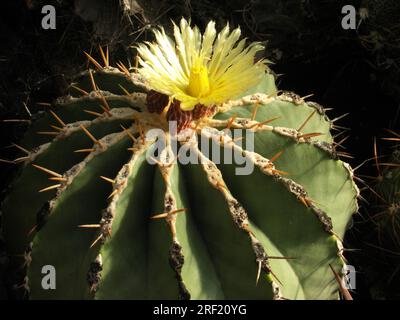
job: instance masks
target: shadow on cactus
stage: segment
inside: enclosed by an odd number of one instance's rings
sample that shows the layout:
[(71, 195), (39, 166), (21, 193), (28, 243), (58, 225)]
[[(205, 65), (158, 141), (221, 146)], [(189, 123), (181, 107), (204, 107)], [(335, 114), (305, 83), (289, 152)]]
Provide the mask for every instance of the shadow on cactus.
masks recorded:
[[(350, 166), (340, 160), (329, 130), (334, 126), (321, 106), (288, 92), (278, 92), (264, 60), (254, 63), (254, 55), (263, 47), (256, 43), (246, 47), (238, 29), (231, 31), (226, 27), (218, 35), (211, 22), (203, 35), (182, 19), (180, 27), (174, 26), (175, 45), (162, 31), (155, 31), (156, 43), (138, 46), (140, 68), (128, 68), (118, 62), (118, 68), (110, 67), (108, 53), (101, 50), (102, 64), (88, 55), (96, 70), (82, 73), (71, 86), (70, 94), (47, 106), (49, 113), (34, 123), (19, 146), (25, 155), (12, 162), (22, 162), (20, 172), (3, 204), (3, 230), (14, 269), (27, 271), (22, 283), (32, 299), (289, 299), (338, 299), (340, 286), (335, 280), (344, 265), (342, 239), (352, 214), (357, 211), (358, 190)], [(57, 288), (45, 290), (42, 270), (47, 264), (55, 267)], [(183, 163), (184, 154), (175, 154), (172, 145), (174, 141), (200, 163)], [(235, 161), (217, 161), (205, 153), (206, 146)], [(240, 158), (255, 168), (248, 174), (238, 175), (236, 169), (244, 164), (234, 162)], [(150, 136), (153, 129), (165, 132), (164, 138)], [(176, 133), (168, 129), (170, 121), (176, 122)], [(248, 136), (254, 135), (254, 148), (249, 144)], [(165, 147), (161, 150), (156, 148), (162, 138)], [(238, 139), (233, 131), (243, 133)]]

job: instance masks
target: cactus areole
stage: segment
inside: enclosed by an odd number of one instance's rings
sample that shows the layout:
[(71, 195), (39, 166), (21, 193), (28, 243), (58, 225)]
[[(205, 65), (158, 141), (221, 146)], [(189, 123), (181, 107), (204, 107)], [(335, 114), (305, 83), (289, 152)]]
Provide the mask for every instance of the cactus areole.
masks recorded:
[[(48, 112), (34, 123), (18, 146), (24, 154), (12, 162), (21, 164), (18, 174), (2, 204), (4, 235), (12, 262), (16, 286), (32, 299), (339, 299), (339, 282), (344, 264), (342, 240), (347, 226), (357, 208), (358, 188), (354, 182), (352, 168), (339, 158), (346, 155), (337, 152), (330, 131), (335, 125), (326, 115), (323, 107), (289, 92), (278, 92), (265, 60), (255, 62), (255, 54), (264, 48), (258, 43), (247, 45), (240, 37), (240, 29), (230, 30), (228, 25), (217, 35), (214, 22), (209, 23), (203, 35), (182, 18), (179, 26), (173, 25), (173, 41), (162, 29), (154, 30), (155, 42), (137, 45), (139, 67), (130, 69), (120, 63), (111, 67), (108, 52), (100, 48), (101, 63), (86, 54), (94, 68), (77, 76), (67, 95), (46, 106)], [(55, 287), (51, 285), (51, 276), (42, 270), (55, 270)], [(253, 170), (237, 173), (246, 166)]]

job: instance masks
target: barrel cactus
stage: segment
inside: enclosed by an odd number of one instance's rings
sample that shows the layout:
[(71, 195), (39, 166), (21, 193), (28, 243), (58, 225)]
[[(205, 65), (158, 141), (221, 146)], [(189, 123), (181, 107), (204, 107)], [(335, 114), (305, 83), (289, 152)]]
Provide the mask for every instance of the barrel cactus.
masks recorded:
[[(196, 28), (192, 28), (182, 19), (180, 27), (175, 26), (175, 45), (162, 31), (155, 31), (156, 43), (138, 46), (140, 68), (129, 68), (120, 63), (115, 67), (110, 66), (108, 53), (100, 49), (101, 63), (87, 55), (94, 68), (78, 75), (68, 95), (44, 106), (48, 111), (31, 126), (25, 137), (17, 146), (24, 154), (14, 161), (22, 166), (2, 206), (3, 231), (14, 270), (23, 276), (19, 285), (34, 299), (337, 299), (340, 287), (334, 276), (340, 276), (344, 263), (342, 239), (352, 214), (356, 212), (358, 192), (351, 167), (340, 159), (330, 132), (334, 124), (326, 115), (323, 107), (290, 92), (279, 92), (275, 86), (275, 80), (264, 61), (254, 62), (254, 55), (262, 46), (253, 43), (246, 50), (244, 40), (237, 43), (240, 33), (239, 28), (229, 32), (228, 25), (217, 37), (213, 23), (209, 24), (203, 37)], [(56, 277), (55, 288), (43, 286), (47, 265), (54, 268)], [(172, 81), (190, 81), (185, 90)], [(150, 135), (155, 129), (164, 132), (164, 136)]]

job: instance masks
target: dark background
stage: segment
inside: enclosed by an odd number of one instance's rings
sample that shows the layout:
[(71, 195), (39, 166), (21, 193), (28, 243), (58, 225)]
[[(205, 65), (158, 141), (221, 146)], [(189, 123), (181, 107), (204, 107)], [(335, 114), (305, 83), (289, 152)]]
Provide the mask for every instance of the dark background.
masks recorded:
[[(221, 28), (228, 20), (233, 26), (240, 25), (244, 35), (252, 41), (266, 42), (266, 55), (274, 64), (270, 66), (278, 76), (278, 88), (293, 91), (302, 96), (314, 94), (311, 99), (333, 109), (328, 114), (331, 119), (349, 113), (339, 124), (350, 129), (340, 135), (336, 140), (349, 136), (344, 145), (354, 159), (346, 159), (354, 168), (373, 156), (373, 139), (378, 136), (379, 156), (390, 153), (391, 145), (380, 140), (385, 135), (384, 128), (399, 129), (400, 104), (400, 0), (343, 1), (331, 0), (312, 1), (302, 0), (274, 1), (270, 0), (230, 0), (214, 2), (210, 0), (131, 1), (131, 11), (125, 11), (119, 0), (86, 0), (66, 1), (2, 0), (0, 7), (0, 119), (30, 119), (29, 112), (33, 114), (41, 110), (36, 102), (48, 102), (63, 94), (73, 75), (88, 67), (82, 51), (94, 52), (99, 44), (109, 46), (112, 61), (133, 62), (134, 52), (129, 46), (152, 36), (148, 29), (158, 23), (168, 28), (171, 19), (177, 21), (181, 16), (188, 17), (203, 30), (208, 21), (213, 18)], [(359, 187), (367, 190), (363, 195), (369, 202), (363, 202), (345, 241), (346, 248), (359, 249), (345, 253), (358, 272), (357, 289), (353, 294), (355, 299), (400, 299), (399, 276), (395, 270), (400, 261), (400, 254), (388, 254), (383, 251), (374, 234), (375, 228), (369, 221), (369, 217), (374, 214), (374, 199), (361, 182)], [(1, 122), (0, 158), (12, 160), (17, 150), (9, 147), (12, 142), (17, 142), (23, 134), (28, 122), (9, 123)], [(57, 30), (42, 30), (41, 25), (41, 6), (52, 3), (57, 9)], [(344, 30), (341, 26), (342, 15), (341, 10), (345, 4), (353, 4), (357, 11), (358, 30)], [(0, 162), (0, 188), (5, 192), (14, 171), (14, 167)], [(376, 176), (377, 172), (370, 161), (356, 171), (363, 175)], [(0, 291), (0, 297), (6, 297), (5, 291)], [(1, 252), (0, 263), (6, 259)], [(376, 243), (377, 248), (369, 243)]]

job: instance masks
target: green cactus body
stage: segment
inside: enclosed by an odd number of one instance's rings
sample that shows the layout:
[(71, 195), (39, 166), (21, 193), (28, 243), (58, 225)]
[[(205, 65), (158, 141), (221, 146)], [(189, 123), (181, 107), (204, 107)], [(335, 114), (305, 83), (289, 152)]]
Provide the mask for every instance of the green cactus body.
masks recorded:
[[(127, 75), (112, 67), (105, 67), (94, 74), (95, 87), (91, 88), (91, 73), (82, 74), (75, 85), (84, 91), (71, 88), (71, 95), (57, 100), (52, 107), (62, 123), (49, 113), (32, 126), (21, 146), (33, 149), (26, 157), (8, 196), (3, 203), (3, 229), (10, 255), (22, 254), (29, 247), (24, 259), (14, 258), (15, 265), (26, 264), (27, 280), (31, 299), (284, 299), (337, 299), (339, 286), (335, 281), (330, 265), (340, 274), (344, 262), (341, 240), (353, 213), (357, 211), (357, 189), (350, 166), (338, 159), (330, 132), (331, 124), (322, 107), (314, 103), (307, 103), (297, 95), (286, 93), (277, 96), (273, 75), (266, 74), (262, 83), (241, 97), (218, 106), (217, 112), (212, 118), (200, 119), (194, 135), (180, 135), (179, 144), (201, 160), (201, 164), (183, 164), (179, 161), (149, 163), (147, 154), (155, 148), (154, 141), (144, 139), (144, 134), (153, 128), (165, 128), (159, 115), (146, 112), (146, 84), (135, 74)], [(241, 155), (255, 167), (250, 175), (237, 175), (235, 169), (241, 165), (225, 163), (216, 164), (202, 153), (204, 140), (213, 148)], [(233, 141), (228, 132), (233, 129), (254, 132), (255, 151), (249, 151), (238, 141)], [(56, 271), (56, 290), (42, 289), (43, 265), (53, 265)], [(48, 131), (49, 123), (61, 127), (52, 135), (37, 136), (35, 131)], [(49, 185), (49, 177), (55, 183), (52, 189), (38, 193)]]

